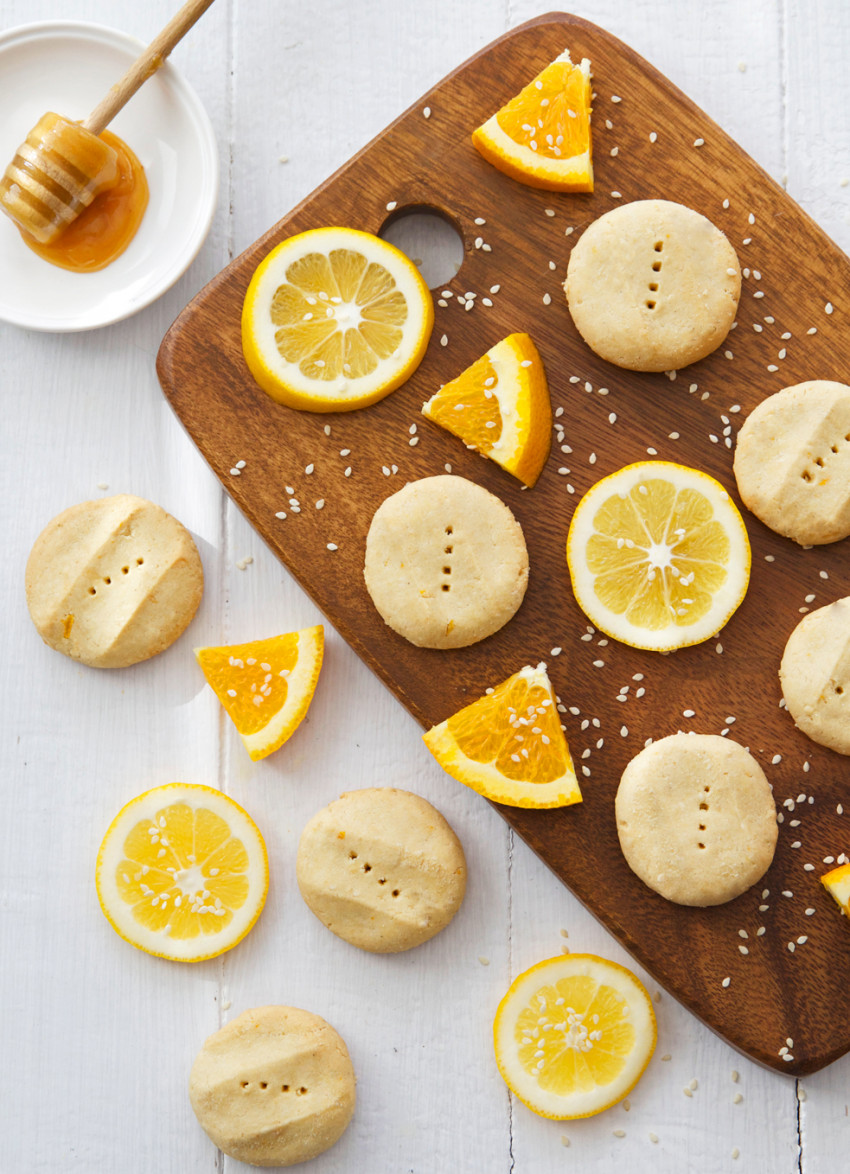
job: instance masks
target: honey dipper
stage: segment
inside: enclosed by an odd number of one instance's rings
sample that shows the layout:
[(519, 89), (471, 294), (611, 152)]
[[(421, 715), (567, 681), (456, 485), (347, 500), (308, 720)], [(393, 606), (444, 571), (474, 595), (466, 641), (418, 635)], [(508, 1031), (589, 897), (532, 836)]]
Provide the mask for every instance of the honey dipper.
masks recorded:
[(72, 122), (52, 112), (44, 115), (22, 143), (0, 181), (0, 207), (20, 228), (42, 244), (51, 244), (99, 193), (115, 185), (118, 180), (118, 165), (116, 151), (97, 137), (149, 77), (158, 69), (174, 47), (214, 1), (210, 0), (188, 0), (130, 67), (83, 123)]

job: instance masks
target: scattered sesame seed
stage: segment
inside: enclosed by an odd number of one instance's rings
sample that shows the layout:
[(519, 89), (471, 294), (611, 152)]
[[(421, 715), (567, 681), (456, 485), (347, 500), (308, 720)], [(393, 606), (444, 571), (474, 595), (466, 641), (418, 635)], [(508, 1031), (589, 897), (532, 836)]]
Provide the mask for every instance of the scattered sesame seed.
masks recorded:
[(731, 982), (731, 978), (727, 976), (723, 979), (721, 984), (723, 988), (728, 988)]
[(654, 144), (657, 140), (657, 133), (654, 131), (649, 133), (649, 141)]
[(444, 347), (448, 345), (448, 337), (446, 334), (442, 334), (440, 341), (440, 345)]
[(344, 471), (344, 476), (346, 477), (350, 477), (351, 475), (352, 470), (351, 466), (348, 466)]
[(482, 226), (486, 224), (485, 218), (477, 217), (474, 221), (475, 225)]
[(391, 201), (386, 204), (386, 211), (390, 212), (396, 209), (397, 205), (397, 201)]
[(697, 138), (692, 145), (697, 148), (698, 148), (704, 145), (705, 140), (701, 138)]
[(551, 296), (548, 292), (543, 295), (542, 301), (544, 305), (549, 305), (551, 302)]
[(753, 213), (748, 214), (748, 222), (751, 226), (755, 224), (755, 217)]
[(683, 711), (683, 717), (690, 718), (695, 716), (695, 711), (691, 709), (687, 709)]
[(429, 119), (431, 116), (431, 108), (427, 106), (422, 111), (424, 119)]
[(334, 551), (338, 550), (338, 548), (337, 544), (333, 543), (328, 543), (326, 548), (330, 551)]
[(230, 469), (230, 475), (237, 476), (241, 475), (241, 471), (238, 468), (234, 467)]
[(612, 103), (618, 104), (622, 101), (621, 97), (616, 95), (612, 95), (611, 98)]
[(834, 308), (831, 302), (827, 302), (825, 306), (825, 311), (827, 315), (832, 315)]
[(738, 1147), (734, 1147), (731, 1152), (732, 1159), (737, 1159), (740, 1155), (740, 1151)]
[(275, 512), (275, 517), (282, 520), (286, 518), (287, 514), (283, 511)]
[(618, 191), (613, 191), (610, 193), (611, 197), (617, 199), (622, 198), (621, 193)]
[(659, 1139), (655, 1133), (651, 1132), (648, 1135), (650, 1140), (653, 1144), (657, 1144)]

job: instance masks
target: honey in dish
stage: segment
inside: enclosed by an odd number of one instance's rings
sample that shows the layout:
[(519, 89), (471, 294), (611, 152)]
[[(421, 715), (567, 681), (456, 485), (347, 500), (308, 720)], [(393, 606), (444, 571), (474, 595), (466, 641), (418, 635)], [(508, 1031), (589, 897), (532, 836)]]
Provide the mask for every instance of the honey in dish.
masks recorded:
[(81, 212), (54, 243), (45, 246), (21, 230), (21, 237), (30, 249), (53, 265), (77, 272), (92, 272), (104, 268), (125, 251), (139, 227), (148, 203), (148, 187), (143, 167), (131, 149), (117, 136), (107, 129), (98, 136), (115, 150), (118, 156), (119, 177), (116, 185), (99, 194), (89, 206)]

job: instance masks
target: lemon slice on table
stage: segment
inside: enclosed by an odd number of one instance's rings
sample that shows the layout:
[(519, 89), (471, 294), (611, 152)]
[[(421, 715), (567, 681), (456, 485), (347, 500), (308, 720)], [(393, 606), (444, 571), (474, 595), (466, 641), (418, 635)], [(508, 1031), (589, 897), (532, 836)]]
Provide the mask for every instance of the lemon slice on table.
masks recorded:
[(433, 325), (433, 304), (429, 290), (414, 264), (397, 248), (370, 234), (341, 226), (306, 231), (281, 243), (266, 256), (253, 275), (245, 297), (242, 318), (242, 343), (245, 360), (256, 381), (270, 396), (291, 407), (316, 412), (346, 411), (374, 403), (401, 385), (415, 371), (425, 353)]
[(637, 1083), (654, 1051), (657, 1035), (656, 1022), (649, 994), (633, 973), (616, 963), (590, 954), (571, 954), (546, 960), (524, 972), (515, 980), (498, 1007), (494, 1024), (494, 1045), (499, 1071), (513, 1093), (534, 1113), (557, 1120), (592, 1116), (620, 1101)]
[(456, 378), (441, 388), (422, 408), (422, 414), (457, 436), (468, 446), (482, 453), (530, 487), (535, 484), (548, 456), (551, 439), (552, 412), (547, 380), (540, 355), (529, 334), (515, 333), (497, 344)]
[(175, 783), (151, 789), (127, 803), (113, 820), (99, 849), (96, 868), (96, 886), (101, 908), (115, 931), (133, 946), (152, 954), (173, 960), (196, 962), (215, 957), (236, 945), (253, 927), (264, 905), (268, 887), (268, 861), (263, 837), (246, 811), (224, 793), (205, 786)]
[(674, 463), (653, 461), (628, 465), (594, 485), (580, 501), (571, 522), (567, 544), (567, 559), (576, 601), (594, 625), (613, 638), (642, 649), (667, 651), (695, 644), (714, 636), (742, 602), (748, 586), (751, 556), (746, 529), (740, 513), (721, 484), (703, 472)]
[(262, 759), (278, 749), (294, 732), (305, 716), (313, 697), (323, 659), (323, 626), (317, 626), (267, 639), (236, 645), (195, 649), (195, 655), (205, 676), (236, 727), (252, 760)]
[(427, 746), (444, 770), (458, 780), (493, 801), (515, 807), (544, 808), (559, 807), (581, 802), (581, 796), (566, 738), (561, 728), (554, 693), (543, 664), (525, 667), (481, 698), (430, 730), (423, 737)]
[(571, 62), (569, 51), (565, 51), (510, 101), (473, 133), (473, 144), (486, 160), (502, 172), (527, 185), (554, 191), (593, 192), (590, 121), (591, 109), (590, 61), (585, 58), (578, 65)]

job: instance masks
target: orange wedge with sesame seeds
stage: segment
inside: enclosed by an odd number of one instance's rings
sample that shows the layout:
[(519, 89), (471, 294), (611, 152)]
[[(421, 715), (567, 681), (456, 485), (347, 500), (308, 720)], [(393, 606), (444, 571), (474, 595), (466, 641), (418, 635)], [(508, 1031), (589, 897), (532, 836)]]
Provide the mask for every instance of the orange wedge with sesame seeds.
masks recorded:
[(608, 635), (634, 647), (667, 652), (701, 642), (717, 634), (742, 602), (749, 582), (751, 556), (746, 527), (737, 508), (722, 485), (704, 472), (671, 462), (647, 461), (627, 466), (596, 483), (579, 502), (568, 530), (567, 559), (575, 599), (592, 623)]
[(844, 863), (826, 873), (820, 878), (821, 882), (834, 898), (845, 915), (850, 916), (850, 863)]
[(542, 361), (535, 345), (527, 333), (515, 333), (500, 342), (448, 384), (444, 385), (422, 408), (422, 414), (460, 438), (466, 445), (493, 460), (529, 487), (535, 484), (548, 456), (551, 439), (552, 412), (547, 380)]
[(317, 412), (347, 411), (375, 403), (405, 382), (423, 359), (433, 326), (433, 298), (415, 265), (399, 249), (371, 234), (345, 227), (327, 227), (300, 233), (282, 242), (263, 259), (252, 277), (245, 296), (242, 317), (242, 347), (247, 366), (257, 383), (273, 398), (296, 409)]
[(544, 664), (534, 667), (527, 666), (471, 704), (425, 734), (423, 740), (440, 765), (453, 777), (495, 802), (517, 807), (548, 808), (570, 805), (582, 800), (566, 738), (560, 724), (555, 698)]
[(630, 970), (593, 954), (570, 954), (543, 961), (517, 977), (498, 1007), (494, 1024), (494, 1045), (499, 1071), (513, 1093), (532, 1111), (544, 1117), (562, 1120), (592, 1116), (617, 1103), (634, 1087), (652, 1057), (657, 1037), (655, 1016), (645, 987)]
[(206, 786), (174, 783), (149, 790), (126, 804), (112, 822), (101, 844), (96, 864), (96, 888), (102, 910), (116, 932), (129, 943), (146, 952), (172, 960), (195, 962), (215, 957), (236, 945), (253, 927), (263, 907), (268, 889), (268, 861), (263, 837), (246, 811), (222, 792)]
[(553, 191), (593, 192), (590, 119), (591, 113), (590, 61), (584, 58), (579, 64), (572, 64), (569, 52), (565, 51), (518, 94), (472, 134), (473, 144), (488, 162), (501, 171), (526, 185)]
[(278, 749), (294, 732), (305, 716), (312, 699), (323, 660), (323, 626), (316, 626), (267, 639), (236, 645), (195, 649), (195, 655), (205, 676), (236, 727), (252, 760), (262, 759)]

